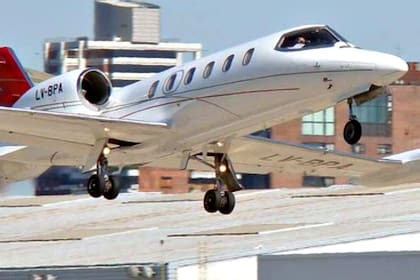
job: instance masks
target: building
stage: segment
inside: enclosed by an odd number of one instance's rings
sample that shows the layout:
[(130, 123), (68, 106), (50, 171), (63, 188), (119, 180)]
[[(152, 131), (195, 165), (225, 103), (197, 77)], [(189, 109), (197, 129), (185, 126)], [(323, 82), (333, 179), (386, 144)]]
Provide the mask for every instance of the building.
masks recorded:
[(158, 44), (160, 41), (160, 7), (154, 4), (136, 1), (125, 0), (121, 1), (97, 0), (95, 3), (95, 24), (94, 29), (96, 41), (113, 41), (117, 40), (129, 42), (141, 43)]
[(163, 71), (183, 62), (183, 53), (192, 53), (194, 59), (200, 57), (201, 53), (201, 44), (181, 43), (161, 42), (157, 44), (141, 43), (137, 43), (122, 41), (95, 41), (82, 37), (74, 40), (64, 41), (50, 41), (45, 43), (44, 49), (45, 72), (53, 74), (61, 74), (72, 70), (89, 67), (93, 67), (101, 70), (108, 75), (114, 87), (122, 87), (137, 81), (147, 78), (156, 73)]
[(184, 53), (190, 56), (194, 59), (201, 57), (202, 44), (196, 43), (162, 42), (160, 38), (160, 7), (153, 4), (122, 0), (118, 1), (104, 0), (96, 0), (95, 5), (95, 41), (85, 37), (67, 40), (49, 40), (44, 43), (44, 71), (51, 74), (60, 74), (73, 70), (88, 67), (94, 67), (106, 73), (115, 87), (121, 87), (146, 78), (183, 62)]
[(177, 279), (188, 280), (198, 279), (219, 280), (237, 279), (246, 280), (275, 280), (279, 279), (290, 280), (301, 280), (312, 279), (316, 280), (329, 279), (341, 279), (345, 280), (356, 279), (370, 279), (374, 280), (397, 279), (418, 279), (420, 255), (419, 251), (397, 252), (388, 252), (384, 250), (383, 252), (345, 253), (313, 254), (289, 254), (279, 255), (275, 254), (259, 255), (203, 264), (196, 264), (178, 268), (177, 273)]

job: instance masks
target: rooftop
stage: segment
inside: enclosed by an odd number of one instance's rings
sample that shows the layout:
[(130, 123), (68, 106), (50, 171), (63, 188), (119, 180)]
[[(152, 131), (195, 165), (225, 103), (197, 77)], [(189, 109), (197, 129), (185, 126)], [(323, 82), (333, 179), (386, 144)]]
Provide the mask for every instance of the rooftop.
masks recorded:
[(130, 0), (96, 0), (97, 3), (101, 3), (108, 4), (114, 6), (128, 8), (145, 8), (156, 9), (160, 9), (160, 6), (150, 3), (138, 1)]

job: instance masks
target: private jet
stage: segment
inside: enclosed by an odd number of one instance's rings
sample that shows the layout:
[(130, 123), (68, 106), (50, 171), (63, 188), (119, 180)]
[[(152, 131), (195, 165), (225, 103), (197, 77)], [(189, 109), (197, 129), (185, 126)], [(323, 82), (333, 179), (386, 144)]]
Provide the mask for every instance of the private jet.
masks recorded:
[(344, 127), (343, 138), (350, 145), (357, 143), (362, 135), (361, 126), (352, 108), (381, 95), (384, 87), (398, 79), (408, 71), (407, 62), (393, 55), (356, 47), (327, 25), (307, 25), (275, 33), (172, 68), (122, 88), (113, 88), (106, 74), (95, 68), (79, 69), (53, 77), (34, 85), (9, 46), (0, 48), (0, 141), (10, 143), (0, 147), (0, 175), (4, 184), (36, 176), (53, 165), (79, 166), (85, 172), (93, 172), (87, 183), (87, 191), (93, 197), (117, 198), (119, 191), (118, 185), (108, 169), (109, 165), (122, 166), (130, 164), (145, 166), (209, 171), (215, 171), (216, 186), (205, 193), (203, 202), (206, 212), (229, 214), (235, 209), (235, 198), (233, 193), (244, 188), (237, 179), (237, 172), (265, 174), (271, 172), (303, 172), (307, 174), (325, 176), (345, 176), (364, 179), (366, 183), (395, 183), (397, 178), (415, 180), (420, 176), (395, 176), (404, 173), (414, 174), (412, 166), (420, 159), (420, 151), (416, 150), (378, 160), (255, 136), (251, 134), (345, 101), (348, 105), (348, 121)]

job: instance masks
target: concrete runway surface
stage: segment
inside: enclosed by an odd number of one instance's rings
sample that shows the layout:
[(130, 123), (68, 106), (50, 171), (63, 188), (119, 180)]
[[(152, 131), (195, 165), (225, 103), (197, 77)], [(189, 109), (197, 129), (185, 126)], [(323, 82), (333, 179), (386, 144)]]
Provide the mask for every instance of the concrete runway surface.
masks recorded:
[(190, 263), (226, 259), (265, 253), (274, 253), (311, 247), (420, 231), (420, 184), (410, 184), (383, 189), (348, 186), (339, 186), (323, 189), (275, 189), (256, 191), (244, 191), (236, 193), (237, 203), (233, 215), (207, 214), (202, 207), (202, 192), (176, 195), (165, 195), (153, 193), (125, 193), (115, 200), (95, 199), (85, 196), (12, 197), (0, 198), (0, 268), (138, 263), (165, 262)]

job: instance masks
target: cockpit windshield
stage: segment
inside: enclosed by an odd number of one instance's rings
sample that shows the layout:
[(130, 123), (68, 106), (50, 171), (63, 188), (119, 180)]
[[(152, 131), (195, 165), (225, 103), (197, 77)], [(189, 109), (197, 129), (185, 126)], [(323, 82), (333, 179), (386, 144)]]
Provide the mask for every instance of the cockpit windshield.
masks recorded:
[(275, 48), (276, 50), (283, 51), (304, 49), (313, 48), (318, 48), (329, 47), (333, 46), (338, 42), (343, 42), (343, 45), (349, 46), (344, 38), (325, 26), (326, 27), (321, 27), (307, 28), (300, 30), (294, 31), (286, 34), (281, 37)]

